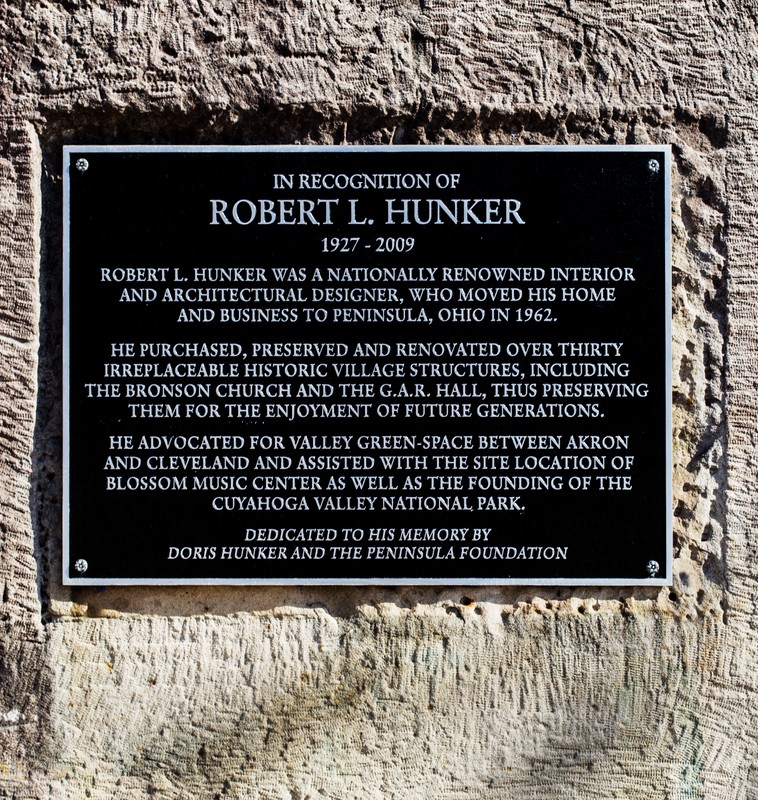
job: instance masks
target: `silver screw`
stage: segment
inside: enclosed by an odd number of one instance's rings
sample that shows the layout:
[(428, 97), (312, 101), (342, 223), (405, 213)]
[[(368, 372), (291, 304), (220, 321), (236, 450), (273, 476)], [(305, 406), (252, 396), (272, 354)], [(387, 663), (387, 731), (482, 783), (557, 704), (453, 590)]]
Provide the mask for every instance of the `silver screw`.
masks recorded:
[(76, 169), (83, 173), (89, 168), (89, 162), (84, 158), (79, 158), (75, 163)]
[(650, 159), (647, 164), (649, 171), (653, 174), (658, 174), (660, 167), (658, 160), (654, 159)]
[(74, 567), (76, 571), (83, 574), (87, 571), (88, 567), (88, 562), (83, 559), (79, 559), (75, 562)]
[(655, 577), (659, 573), (660, 566), (658, 562), (654, 560), (647, 562), (646, 569), (648, 573), (651, 578)]

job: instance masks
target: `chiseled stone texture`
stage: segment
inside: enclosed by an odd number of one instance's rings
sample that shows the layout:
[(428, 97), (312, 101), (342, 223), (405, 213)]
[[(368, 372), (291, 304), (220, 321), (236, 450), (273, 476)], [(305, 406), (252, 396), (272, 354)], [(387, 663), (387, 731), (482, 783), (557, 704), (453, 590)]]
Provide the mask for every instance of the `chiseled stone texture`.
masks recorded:
[[(0, 798), (235, 798), (256, 800), (638, 798), (646, 800), (753, 800), (758, 797), (756, 469), (756, 369), (758, 349), (756, 64), (756, 0), (520, 0), (509, 4), (476, 0), (242, 0), (232, 3), (208, 0), (6, 0), (0, 4), (0, 712)], [(156, 143), (670, 143), (673, 148), (673, 314), (675, 582), (670, 589), (449, 588), (144, 588), (69, 591), (60, 585), (60, 394), (61, 146), (65, 143)]]

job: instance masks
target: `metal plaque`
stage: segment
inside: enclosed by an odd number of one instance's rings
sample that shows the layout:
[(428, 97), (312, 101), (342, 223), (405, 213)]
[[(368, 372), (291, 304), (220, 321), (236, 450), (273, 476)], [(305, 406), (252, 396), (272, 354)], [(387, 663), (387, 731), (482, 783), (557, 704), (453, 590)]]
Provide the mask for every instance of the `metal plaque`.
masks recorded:
[(670, 152), (668, 147), (74, 147), (64, 151), (64, 584), (399, 583), (665, 585), (671, 576)]

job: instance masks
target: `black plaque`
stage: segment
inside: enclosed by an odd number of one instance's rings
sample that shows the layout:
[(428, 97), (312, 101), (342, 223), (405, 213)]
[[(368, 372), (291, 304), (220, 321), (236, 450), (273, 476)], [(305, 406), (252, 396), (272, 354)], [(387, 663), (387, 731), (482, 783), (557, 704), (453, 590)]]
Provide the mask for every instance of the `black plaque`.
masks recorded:
[(76, 147), (65, 149), (64, 582), (69, 584), (280, 583), (664, 584), (671, 576), (669, 149), (664, 147), (384, 147), (380, 148)]

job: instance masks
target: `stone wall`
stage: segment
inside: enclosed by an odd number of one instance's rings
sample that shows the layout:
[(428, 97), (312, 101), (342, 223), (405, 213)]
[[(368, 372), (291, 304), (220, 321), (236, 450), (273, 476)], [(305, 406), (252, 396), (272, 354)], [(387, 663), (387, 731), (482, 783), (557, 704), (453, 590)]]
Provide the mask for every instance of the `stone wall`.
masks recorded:
[[(0, 5), (0, 530), (0, 796), (7, 798), (184, 798), (359, 799), (610, 798), (751, 800), (758, 797), (756, 671), (758, 656), (755, 372), (758, 355), (755, 203), (758, 172), (755, 73), (757, 3), (717, 0), (524, 0), (507, 4), (474, 0), (266, 0), (6, 1)], [(583, 589), (441, 587), (159, 588), (70, 589), (60, 586), (61, 472), (61, 145), (111, 143), (515, 144), (665, 143), (673, 146), (674, 586)]]

